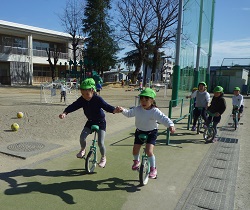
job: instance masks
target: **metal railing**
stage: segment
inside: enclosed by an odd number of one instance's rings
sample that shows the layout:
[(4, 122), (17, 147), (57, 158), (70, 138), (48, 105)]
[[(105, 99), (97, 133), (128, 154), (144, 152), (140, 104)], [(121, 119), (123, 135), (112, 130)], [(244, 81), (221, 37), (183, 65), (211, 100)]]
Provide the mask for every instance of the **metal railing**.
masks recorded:
[[(193, 103), (193, 99), (190, 99), (189, 108), (188, 113), (183, 114), (184, 101), (187, 101), (187, 99), (181, 98), (182, 99), (170, 100), (169, 103), (169, 111), (168, 116), (171, 120), (172, 116), (173, 103), (174, 104), (179, 104), (180, 106), (180, 115), (178, 119), (173, 120), (174, 125), (175, 124), (187, 117), (188, 117), (187, 128), (188, 131), (190, 128), (190, 124), (192, 120), (192, 116), (194, 104)], [(166, 145), (169, 145), (170, 143), (170, 132), (169, 128), (167, 128), (166, 139), (167, 140)]]
[(15, 54), (24, 55), (28, 55), (28, 49), (26, 48), (16, 47), (8, 46), (4, 46), (0, 45), (0, 53), (9, 54)]
[[(0, 45), (0, 53), (9, 54), (27, 55), (28, 55), (28, 48), (14, 47), (10, 46), (6, 46)], [(39, 50), (33, 49), (33, 56), (44, 57), (48, 57), (47, 52), (44, 50)], [(57, 53), (59, 58), (62, 59), (68, 59), (68, 53), (64, 53), (60, 52), (61, 53)], [(53, 57), (56, 53), (53, 51), (51, 51), (51, 56)]]

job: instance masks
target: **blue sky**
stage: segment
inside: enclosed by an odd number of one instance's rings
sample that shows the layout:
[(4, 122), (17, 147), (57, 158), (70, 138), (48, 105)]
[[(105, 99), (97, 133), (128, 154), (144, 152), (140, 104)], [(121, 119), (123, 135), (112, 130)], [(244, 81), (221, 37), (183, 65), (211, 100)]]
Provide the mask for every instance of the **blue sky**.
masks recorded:
[[(250, 28), (249, 24), (250, 20), (250, 0), (216, 0), (214, 28), (213, 43), (213, 52), (211, 65), (221, 65), (223, 58), (250, 58)], [(67, 0), (1, 0), (1, 7), (0, 20), (2, 20), (39, 27), (59, 31), (63, 31), (57, 14), (62, 14), (62, 12)]]

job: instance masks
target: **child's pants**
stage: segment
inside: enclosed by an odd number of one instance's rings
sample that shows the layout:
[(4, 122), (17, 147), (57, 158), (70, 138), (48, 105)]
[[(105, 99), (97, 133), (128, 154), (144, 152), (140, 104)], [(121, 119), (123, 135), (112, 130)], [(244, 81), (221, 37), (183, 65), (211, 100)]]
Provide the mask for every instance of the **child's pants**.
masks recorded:
[[(97, 133), (98, 135), (98, 144), (100, 151), (101, 155), (104, 156), (105, 156), (106, 153), (106, 149), (104, 143), (105, 136), (106, 132), (105, 131), (100, 129)], [(86, 140), (87, 136), (91, 133), (91, 129), (87, 128), (89, 127), (84, 127), (84, 128), (81, 133), (80, 138), (80, 142), (81, 148), (85, 148), (86, 146)]]
[(198, 107), (194, 107), (196, 108), (193, 110), (193, 118), (194, 116), (193, 122), (193, 126), (196, 126), (197, 121), (200, 115), (201, 115), (204, 121), (206, 122), (207, 121), (206, 112), (205, 108), (204, 108), (201, 110), (200, 111)]
[[(217, 134), (217, 126), (221, 119), (221, 116), (217, 116), (219, 117), (214, 116), (213, 119), (213, 126), (215, 133), (216, 136)], [(206, 124), (208, 127), (211, 122), (212, 118), (212, 117), (210, 115), (207, 119)]]

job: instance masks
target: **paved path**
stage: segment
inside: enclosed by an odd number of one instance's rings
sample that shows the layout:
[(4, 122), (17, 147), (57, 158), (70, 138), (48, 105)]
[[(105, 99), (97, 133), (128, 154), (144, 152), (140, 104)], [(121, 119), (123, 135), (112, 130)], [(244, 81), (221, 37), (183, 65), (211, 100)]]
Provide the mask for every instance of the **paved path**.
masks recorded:
[[(22, 161), (18, 160), (19, 167), (15, 165), (2, 168), (0, 175), (1, 194), (0, 195), (1, 209), (5, 210), (17, 208), (21, 210), (46, 209), (125, 209), (171, 209), (250, 209), (249, 197), (250, 187), (250, 181), (249, 132), (246, 128), (249, 123), (249, 99), (246, 97), (244, 115), (242, 119), (243, 125), (236, 131), (231, 131), (227, 124), (230, 116), (231, 103), (230, 96), (227, 100), (228, 107), (220, 125), (221, 129), (219, 133), (221, 141), (214, 144), (204, 144), (201, 135), (197, 135), (193, 132), (186, 130), (186, 119), (175, 125), (177, 129), (176, 133), (170, 137), (170, 145), (166, 145), (165, 129), (160, 125), (158, 140), (155, 150), (158, 172), (158, 178), (154, 180), (149, 180), (148, 185), (141, 187), (138, 181), (138, 172), (131, 171), (133, 136), (134, 128), (133, 124), (134, 120), (125, 118), (121, 115), (107, 115), (108, 127), (112, 128), (106, 137), (106, 142), (108, 158), (107, 166), (103, 169), (97, 168), (94, 174), (86, 174), (84, 167), (84, 161), (74, 158), (79, 146), (58, 148)], [(173, 117), (177, 117), (179, 113), (178, 107), (174, 109)], [(166, 113), (168, 108), (160, 104), (161, 109)], [(5, 162), (12, 157), (4, 157)], [(233, 139), (231, 143), (227, 142), (229, 138)]]

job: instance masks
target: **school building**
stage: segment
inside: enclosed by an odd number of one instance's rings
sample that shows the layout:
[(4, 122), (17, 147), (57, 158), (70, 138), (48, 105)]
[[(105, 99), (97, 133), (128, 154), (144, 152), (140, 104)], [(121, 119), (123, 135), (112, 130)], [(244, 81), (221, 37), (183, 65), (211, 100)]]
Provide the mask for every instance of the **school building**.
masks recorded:
[(71, 36), (66, 33), (45, 29), (26, 25), (0, 20), (0, 83), (3, 85), (13, 85), (17, 84), (30, 85), (47, 81), (48, 82), (52, 81), (50, 66), (48, 60), (48, 55), (45, 49), (50, 49), (52, 64), (53, 62), (53, 56), (56, 52), (59, 58), (56, 67), (56, 78), (65, 77), (66, 73), (66, 70), (70, 69), (69, 62), (72, 57), (72, 51), (70, 50), (71, 42)]

